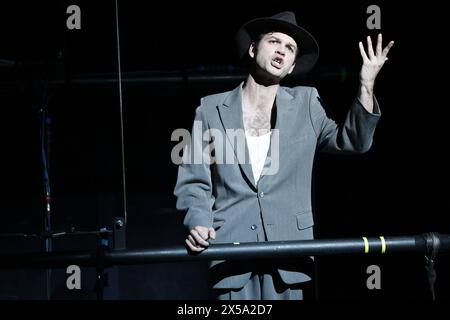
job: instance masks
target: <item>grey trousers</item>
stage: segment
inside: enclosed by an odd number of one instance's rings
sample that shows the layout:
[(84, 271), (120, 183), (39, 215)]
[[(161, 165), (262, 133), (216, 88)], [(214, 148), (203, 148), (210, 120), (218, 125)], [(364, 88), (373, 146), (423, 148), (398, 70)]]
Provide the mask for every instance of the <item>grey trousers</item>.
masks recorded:
[(281, 279), (277, 271), (261, 274), (254, 273), (244, 287), (239, 289), (214, 289), (213, 292), (214, 298), (218, 300), (304, 300), (304, 289), (310, 286), (303, 283), (299, 284), (289, 285), (285, 284)]

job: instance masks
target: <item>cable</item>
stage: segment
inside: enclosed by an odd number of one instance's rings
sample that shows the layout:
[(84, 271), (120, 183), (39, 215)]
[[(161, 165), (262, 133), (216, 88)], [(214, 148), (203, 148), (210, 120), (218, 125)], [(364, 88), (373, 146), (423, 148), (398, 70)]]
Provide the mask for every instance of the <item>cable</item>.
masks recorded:
[(127, 222), (127, 208), (126, 185), (125, 162), (124, 140), (123, 123), (123, 110), (122, 87), (122, 79), (121, 68), (120, 45), (119, 29), (118, 8), (118, 4), (117, 0), (115, 0), (116, 38), (117, 46), (118, 69), (119, 89), (119, 96), (120, 118), (121, 140), (121, 150), (122, 164), (123, 198), (123, 202), (124, 218), (126, 224)]
[[(43, 176), (45, 191), (45, 207), (44, 230), (44, 234), (47, 235), (44, 240), (45, 242), (45, 252), (48, 253), (52, 251), (52, 240), (49, 236), (51, 232), (51, 215), (52, 211), (51, 204), (51, 191), (49, 173), (49, 138), (49, 131), (48, 127), (50, 124), (50, 119), (48, 115), (48, 103), (49, 99), (48, 94), (48, 81), (46, 81), (43, 89), (42, 104), (41, 108), (42, 118), (40, 137), (41, 139), (41, 152), (43, 167)], [(46, 291), (47, 299), (50, 300), (51, 296), (51, 286), (52, 270), (47, 268), (46, 273)]]

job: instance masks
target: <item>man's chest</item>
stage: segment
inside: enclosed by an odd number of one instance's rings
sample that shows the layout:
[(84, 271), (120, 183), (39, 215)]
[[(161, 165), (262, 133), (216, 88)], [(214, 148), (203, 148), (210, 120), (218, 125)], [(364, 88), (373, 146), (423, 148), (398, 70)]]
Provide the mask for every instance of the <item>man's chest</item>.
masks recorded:
[(259, 136), (267, 133), (271, 128), (271, 122), (273, 115), (272, 108), (243, 108), (243, 122), (246, 133), (252, 136)]

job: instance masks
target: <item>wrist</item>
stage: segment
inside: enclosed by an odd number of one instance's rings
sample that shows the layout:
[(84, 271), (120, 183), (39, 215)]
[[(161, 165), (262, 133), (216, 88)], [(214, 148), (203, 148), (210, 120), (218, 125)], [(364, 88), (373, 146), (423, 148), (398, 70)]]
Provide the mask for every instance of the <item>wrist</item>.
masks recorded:
[(360, 82), (360, 88), (361, 92), (364, 92), (369, 94), (373, 94), (374, 85), (374, 81), (370, 81), (362, 80)]

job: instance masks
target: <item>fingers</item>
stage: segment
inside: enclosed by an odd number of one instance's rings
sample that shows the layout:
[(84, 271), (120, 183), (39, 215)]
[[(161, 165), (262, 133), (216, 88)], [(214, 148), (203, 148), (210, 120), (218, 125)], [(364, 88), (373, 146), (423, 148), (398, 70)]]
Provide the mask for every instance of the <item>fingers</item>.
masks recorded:
[(392, 47), (394, 45), (394, 41), (390, 41), (387, 46), (383, 49), (383, 53), (382, 51), (383, 56), (387, 56), (387, 55), (389, 51)]
[(209, 228), (198, 226), (189, 231), (189, 233), (187, 238), (185, 241), (188, 247), (193, 251), (197, 252), (202, 251), (207, 247), (209, 246), (209, 242), (207, 240), (211, 238), (215, 240), (215, 231), (213, 228)]
[(364, 62), (368, 62), (369, 60), (363, 46), (362, 42), (359, 42), (359, 46), (360, 52)]
[(364, 62), (375, 61), (374, 59), (378, 59), (382, 58), (383, 62), (387, 60), (387, 54), (394, 44), (394, 41), (390, 41), (387, 46), (383, 49), (382, 48), (382, 34), (380, 33), (377, 38), (377, 42), (375, 52), (374, 52), (372, 44), (371, 37), (367, 35), (367, 55), (362, 42), (359, 42), (359, 47), (361, 55), (364, 61)]
[(199, 245), (195, 239), (189, 234), (186, 240), (185, 241), (187, 245), (192, 251), (199, 252), (204, 250), (206, 248), (203, 246)]
[(215, 228), (209, 228), (209, 236), (211, 239), (215, 239), (216, 235), (216, 233), (214, 229)]
[(375, 56), (372, 45), (371, 37), (369, 36), (367, 36), (368, 53), (368, 57), (371, 59), (373, 59)]
[(205, 246), (209, 246), (209, 244), (206, 240), (210, 237), (208, 237), (208, 233), (206, 230), (196, 229), (192, 229), (190, 232), (190, 234), (199, 245)]
[(381, 56), (382, 54), (382, 35), (380, 32), (378, 35), (376, 47), (376, 54), (377, 56)]
[(205, 249), (204, 247), (200, 247), (193, 244), (189, 238), (189, 237), (188, 235), (188, 239), (185, 240), (185, 242), (189, 249), (195, 252), (199, 252), (204, 250)]

